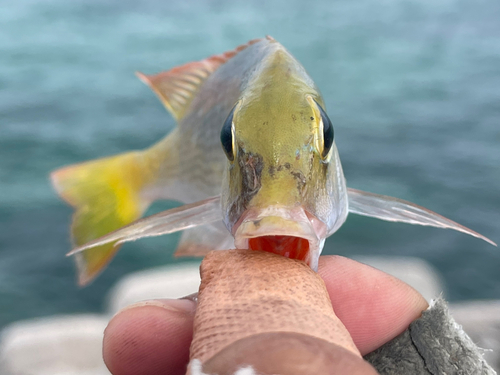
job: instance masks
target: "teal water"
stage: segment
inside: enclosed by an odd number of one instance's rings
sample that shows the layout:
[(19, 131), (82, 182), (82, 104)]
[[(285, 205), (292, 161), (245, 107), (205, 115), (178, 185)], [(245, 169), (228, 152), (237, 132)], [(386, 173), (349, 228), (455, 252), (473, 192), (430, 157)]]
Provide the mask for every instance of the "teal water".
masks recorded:
[[(230, 49), (251, 39), (269, 34), (286, 46), (304, 65), (324, 94), (349, 186), (412, 200), (474, 229), (500, 243), (500, 4), (496, 0), (348, 1), (183, 1), (27, 0), (15, 2), (0, 1), (0, 326), (17, 319), (60, 313), (100, 310), (111, 284), (128, 272), (173, 262), (172, 253), (179, 235), (139, 241), (125, 246), (107, 270), (89, 288), (76, 288), (72, 261), (64, 256), (70, 247), (68, 229), (71, 211), (53, 192), (47, 179), (49, 171), (64, 165), (151, 145), (175, 125), (154, 95), (133, 74), (137, 69), (149, 74)], [(352, 215), (338, 233), (328, 240), (324, 252), (331, 254), (404, 255), (425, 258), (442, 273), (450, 300), (500, 298), (500, 250), (481, 241), (452, 231), (382, 222)], [(164, 203), (156, 205), (150, 212), (172, 206)]]

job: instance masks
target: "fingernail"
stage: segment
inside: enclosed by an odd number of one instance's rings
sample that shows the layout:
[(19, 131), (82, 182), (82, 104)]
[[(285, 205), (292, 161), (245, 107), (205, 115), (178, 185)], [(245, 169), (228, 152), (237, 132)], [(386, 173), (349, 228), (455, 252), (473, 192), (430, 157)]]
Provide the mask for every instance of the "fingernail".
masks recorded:
[(141, 301), (128, 306), (121, 310), (121, 312), (127, 310), (138, 307), (153, 306), (160, 307), (170, 311), (181, 313), (185, 313), (194, 314), (196, 307), (196, 303), (191, 300), (187, 299), (159, 299), (153, 300)]
[(190, 300), (196, 303), (198, 303), (198, 292), (182, 297), (181, 299), (185, 299)]

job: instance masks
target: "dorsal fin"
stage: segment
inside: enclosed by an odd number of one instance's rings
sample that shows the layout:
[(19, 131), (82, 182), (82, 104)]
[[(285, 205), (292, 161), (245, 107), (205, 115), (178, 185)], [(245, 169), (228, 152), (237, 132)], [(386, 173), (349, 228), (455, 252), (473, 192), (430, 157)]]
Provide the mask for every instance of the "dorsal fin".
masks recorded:
[(201, 86), (208, 77), (223, 64), (233, 57), (239, 52), (251, 45), (263, 39), (254, 39), (230, 51), (218, 55), (214, 55), (203, 60), (189, 63), (174, 68), (168, 71), (159, 73), (155, 75), (148, 75), (138, 72), (136, 73), (139, 78), (153, 89), (165, 106), (177, 121), (182, 119), (193, 98), (198, 92)]

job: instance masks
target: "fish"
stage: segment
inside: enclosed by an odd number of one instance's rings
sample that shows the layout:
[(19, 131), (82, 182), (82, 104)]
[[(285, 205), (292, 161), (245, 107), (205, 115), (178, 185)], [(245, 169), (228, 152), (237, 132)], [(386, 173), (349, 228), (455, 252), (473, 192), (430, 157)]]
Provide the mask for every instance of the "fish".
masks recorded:
[[(79, 285), (87, 285), (107, 266), (122, 244), (142, 238), (183, 231), (175, 256), (202, 256), (210, 251), (233, 248), (266, 251), (303, 261), (315, 270), (326, 239), (341, 227), (350, 213), (389, 221), (452, 229), (477, 237), (495, 246), (494, 242), (478, 233), (425, 208), (404, 200), (354, 189), (347, 187), (335, 141), (333, 125), (327, 114), (325, 102), (318, 88), (304, 68), (279, 42), (269, 36), (249, 41), (233, 50), (151, 75), (137, 73), (138, 77), (152, 89), (177, 122), (177, 126), (164, 138), (146, 150), (133, 151), (64, 167), (51, 173), (51, 181), (58, 194), (75, 209), (71, 227), (73, 249), (67, 254), (75, 256)], [(177, 200), (185, 205), (141, 219), (148, 207), (156, 200)]]

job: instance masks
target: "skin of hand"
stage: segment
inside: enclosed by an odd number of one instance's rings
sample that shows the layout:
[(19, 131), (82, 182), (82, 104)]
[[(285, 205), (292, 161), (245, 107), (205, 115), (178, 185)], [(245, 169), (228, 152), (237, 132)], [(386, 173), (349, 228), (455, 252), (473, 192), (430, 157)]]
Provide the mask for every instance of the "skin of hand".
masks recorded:
[[(413, 320), (417, 319), (428, 306), (426, 300), (413, 288), (401, 281), (374, 268), (340, 256), (322, 256), (320, 260), (318, 272), (325, 282), (335, 313), (345, 326), (362, 355), (369, 353), (395, 337), (405, 330)], [(178, 300), (157, 300), (141, 302), (123, 309), (112, 318), (104, 333), (103, 352), (104, 361), (113, 375), (144, 374), (165, 374), (178, 375), (185, 374), (187, 364), (189, 360), (189, 349), (193, 333), (193, 321), (196, 308), (196, 303), (188, 299)]]

